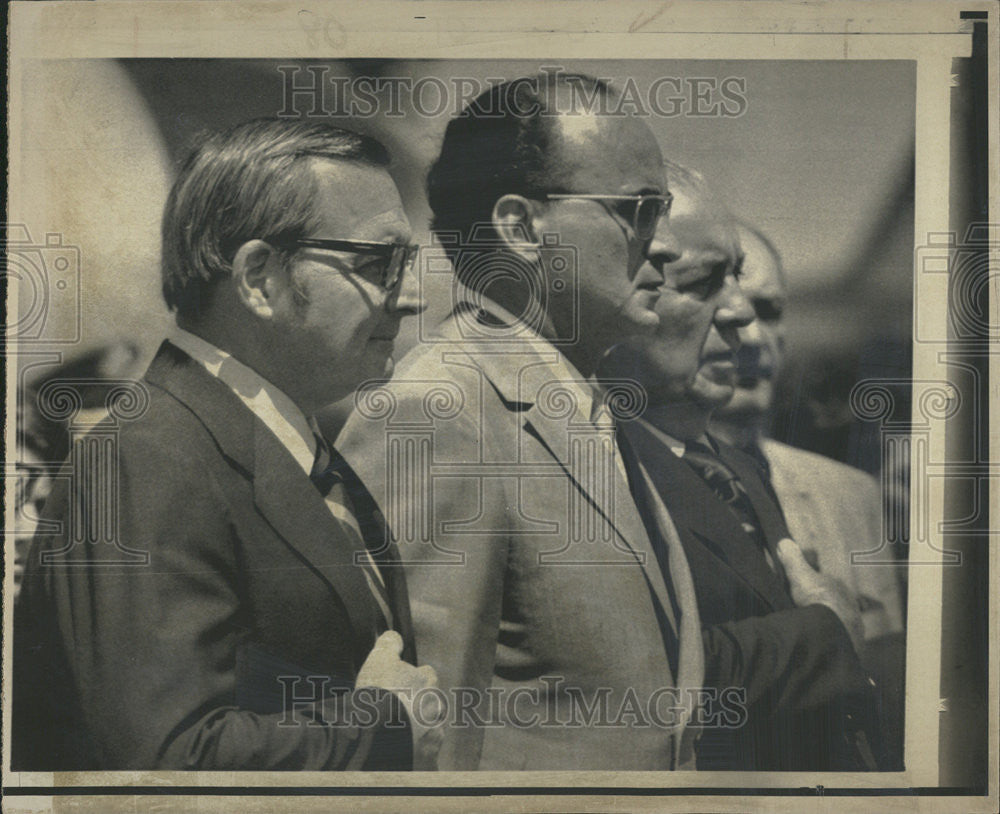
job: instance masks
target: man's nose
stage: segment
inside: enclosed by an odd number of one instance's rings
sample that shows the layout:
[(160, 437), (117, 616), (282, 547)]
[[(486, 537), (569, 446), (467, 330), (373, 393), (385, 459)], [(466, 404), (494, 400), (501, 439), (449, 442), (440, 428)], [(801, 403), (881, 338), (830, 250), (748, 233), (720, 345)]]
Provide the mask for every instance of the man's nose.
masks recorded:
[(739, 329), (739, 337), (742, 345), (747, 346), (762, 346), (764, 343), (764, 336), (761, 327), (760, 319), (755, 318), (748, 324)]
[(664, 265), (675, 262), (679, 259), (682, 253), (680, 243), (671, 229), (667, 226), (665, 221), (661, 221), (661, 225), (656, 231), (646, 250), (646, 257), (656, 268), (661, 269)]
[(751, 304), (740, 288), (735, 276), (729, 275), (726, 279), (724, 290), (722, 294), (723, 299), (716, 313), (716, 321), (721, 325), (737, 328), (747, 328), (755, 319), (755, 313)]
[(427, 304), (422, 298), (422, 292), (418, 276), (419, 262), (419, 255), (412, 268), (404, 273), (396, 289), (389, 298), (387, 306), (390, 311), (401, 314), (401, 316), (416, 315), (426, 310)]

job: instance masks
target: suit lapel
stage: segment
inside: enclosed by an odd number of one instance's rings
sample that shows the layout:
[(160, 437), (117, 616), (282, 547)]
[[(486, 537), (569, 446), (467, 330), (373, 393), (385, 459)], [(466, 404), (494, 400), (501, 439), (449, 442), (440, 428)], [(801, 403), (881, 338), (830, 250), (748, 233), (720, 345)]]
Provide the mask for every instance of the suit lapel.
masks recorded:
[(636, 421), (623, 426), (638, 457), (642, 460), (683, 539), (708, 551), (719, 564), (744, 583), (769, 607), (777, 609), (776, 597), (785, 594), (785, 589), (779, 578), (768, 566), (754, 540), (744, 531), (735, 515), (722, 505), (718, 497), (691, 468)]
[(265, 518), (291, 548), (324, 578), (341, 600), (359, 638), (364, 640), (376, 630), (376, 616), (362, 567), (354, 557), (363, 553), (359, 538), (334, 518), (322, 497), (278, 439), (262, 424), (255, 422), (254, 444), (255, 454), (254, 501)]
[[(499, 348), (470, 354), (491, 385), (510, 407), (520, 411), (523, 429), (541, 441), (586, 501), (606, 519), (620, 539), (614, 546), (620, 551), (636, 555), (629, 543), (635, 539), (641, 525), (629, 495), (628, 486), (612, 457), (598, 454), (592, 466), (583, 466), (580, 457), (583, 447), (593, 442), (598, 450), (612, 451), (614, 440), (610, 431), (603, 434), (591, 423), (589, 414), (570, 386), (558, 383), (559, 368), (555, 366), (558, 351), (552, 346), (539, 352), (537, 343), (507, 343)], [(575, 387), (586, 390), (590, 384), (582, 379), (575, 379)]]
[[(634, 478), (634, 490), (643, 497), (637, 500), (640, 506), (645, 506), (651, 520), (656, 526), (668, 560), (667, 566), (681, 612), (675, 686), (685, 691), (683, 706), (684, 722), (675, 734), (675, 768), (694, 768), (694, 742), (699, 735), (688, 724), (692, 719), (696, 705), (695, 692), (704, 686), (705, 670), (705, 656), (701, 630), (702, 624), (699, 612), (695, 587), (685, 550), (673, 521), (662, 502), (655, 499), (656, 490), (649, 472), (630, 449), (629, 471)], [(629, 442), (625, 437), (623, 445), (628, 446)]]
[[(597, 432), (572, 388), (558, 381), (563, 369), (556, 364), (559, 351), (545, 340), (526, 338), (524, 327), (514, 326), (508, 339), (482, 339), (469, 343), (464, 341), (467, 325), (473, 318), (469, 313), (475, 309), (467, 303), (460, 303), (440, 327), (441, 337), (460, 344), (461, 349), (482, 372), (488, 382), (512, 411), (521, 412), (523, 428), (541, 441), (583, 495), (603, 516), (626, 542), (633, 536), (638, 522), (625, 480), (611, 460), (612, 470), (601, 478), (607, 488), (594, 488), (589, 482), (592, 471), (583, 476), (572, 464), (572, 442)], [(494, 318), (498, 325), (513, 318), (497, 306), (482, 299), (483, 309), (494, 309), (502, 316)], [(588, 388), (589, 384), (580, 377), (574, 380), (576, 387)], [(493, 338), (502, 329), (491, 327)]]
[(386, 581), (396, 630), (400, 633), (404, 643), (402, 659), (414, 665), (418, 664), (415, 640), (403, 566), (397, 547), (387, 535), (389, 542), (382, 553), (376, 559)]
[[(588, 511), (595, 511), (610, 525), (612, 537), (598, 559), (612, 564), (639, 563), (652, 592), (661, 605), (676, 635), (678, 624), (662, 572), (634, 503), (626, 480), (610, 455), (594, 467), (574, 465), (573, 443), (587, 443), (588, 437), (598, 443), (599, 432), (576, 399), (563, 399), (556, 391), (556, 348), (538, 342), (518, 341), (516, 336), (508, 341), (463, 343), (463, 350), (481, 371), (488, 382), (510, 409), (520, 413), (522, 429), (539, 440), (570, 481), (578, 499), (585, 503)], [(441, 327), (441, 335), (459, 342), (463, 338), (456, 319), (470, 319), (458, 309), (459, 317), (453, 314)], [(606, 433), (605, 443), (614, 444), (613, 433)], [(581, 380), (579, 384), (587, 388), (587, 383)]]
[[(579, 510), (596, 512), (608, 523), (612, 537), (606, 559), (609, 563), (620, 562), (623, 555), (636, 560), (648, 569), (658, 595), (665, 599), (667, 593), (657, 570), (650, 561), (652, 553), (644, 543), (646, 536), (626, 482), (612, 456), (616, 454), (613, 434), (600, 432), (588, 421), (577, 429), (567, 427), (565, 422), (555, 421), (541, 414), (536, 405), (523, 413), (522, 427), (525, 431), (533, 435), (545, 446), (571, 482), (579, 497), (590, 508)], [(592, 462), (584, 458), (586, 444), (594, 444), (597, 451)], [(577, 439), (569, 437), (578, 432)], [(574, 452), (573, 443), (578, 445)]]
[(331, 514), (322, 497), (288, 451), (268, 428), (264, 426), (226, 385), (169, 342), (164, 342), (146, 376), (147, 380), (170, 393), (188, 407), (202, 422), (215, 439), (222, 453), (237, 464), (252, 482), (254, 501), (263, 516), (277, 533), (332, 589), (342, 603), (359, 641), (367, 643), (375, 630), (375, 610), (360, 566), (355, 565), (354, 554), (360, 550), (354, 542), (355, 538)]

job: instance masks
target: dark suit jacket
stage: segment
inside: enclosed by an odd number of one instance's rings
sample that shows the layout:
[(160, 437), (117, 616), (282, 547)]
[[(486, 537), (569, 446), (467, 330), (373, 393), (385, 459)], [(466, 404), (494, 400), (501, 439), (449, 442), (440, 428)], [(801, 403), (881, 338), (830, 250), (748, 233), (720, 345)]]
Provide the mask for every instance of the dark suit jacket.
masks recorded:
[[(41, 530), (34, 541), (15, 618), (13, 768), (23, 770), (141, 769), (174, 768), (229, 770), (306, 769), (409, 769), (412, 764), (411, 726), (397, 698), (381, 690), (353, 690), (355, 677), (376, 639), (378, 614), (347, 534), (291, 455), (228, 387), (171, 344), (165, 342), (147, 373), (148, 409), (137, 420), (106, 423), (79, 442), (44, 512), (56, 530)], [(81, 470), (85, 446), (103, 437), (116, 447), (117, 504), (101, 519), (99, 472)], [(401, 568), (385, 568), (396, 621), (411, 660), (415, 657)], [(115, 521), (114, 542), (75, 542), (90, 529)]]
[[(721, 690), (734, 686), (746, 691), (747, 724), (735, 729), (706, 726), (698, 745), (698, 769), (797, 770), (860, 770), (873, 767), (864, 745), (859, 753), (856, 732), (873, 730), (870, 686), (843, 625), (830, 609), (817, 605), (797, 609), (791, 597), (775, 548), (779, 539), (789, 535), (781, 509), (771, 488), (753, 458), (720, 443), (720, 456), (740, 478), (753, 505), (776, 569), (771, 569), (758, 543), (743, 529), (735, 513), (725, 505), (688, 464), (674, 454), (639, 421), (621, 424), (626, 459), (634, 469), (636, 455), (647, 469), (680, 534), (695, 583), (706, 648), (706, 686)], [(649, 517), (648, 495), (637, 494), (637, 505)]]

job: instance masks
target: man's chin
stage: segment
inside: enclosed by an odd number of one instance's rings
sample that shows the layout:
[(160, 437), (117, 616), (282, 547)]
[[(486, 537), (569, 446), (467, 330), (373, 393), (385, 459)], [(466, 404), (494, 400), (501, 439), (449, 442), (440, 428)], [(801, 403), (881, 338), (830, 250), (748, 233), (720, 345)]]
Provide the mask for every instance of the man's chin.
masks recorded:
[(392, 345), (382, 341), (370, 343), (367, 355), (362, 366), (362, 381), (372, 380), (387, 379), (391, 377), (395, 367), (392, 352)]
[(651, 335), (655, 333), (660, 324), (660, 317), (651, 307), (647, 307), (642, 301), (638, 302), (633, 301), (628, 302), (620, 314), (620, 330), (622, 336), (635, 335)]
[(754, 388), (749, 388), (738, 386), (734, 389), (732, 397), (723, 410), (726, 415), (739, 416), (749, 420), (766, 413), (770, 410), (772, 394), (772, 388), (765, 382), (761, 381)]
[(695, 383), (692, 392), (692, 398), (706, 413), (712, 414), (726, 406), (732, 399), (735, 387), (727, 383), (722, 383), (709, 379), (702, 378)]
[(373, 359), (370, 364), (365, 366), (363, 381), (385, 381), (392, 377), (395, 367), (394, 359), (390, 356), (386, 356), (377, 360)]
[(393, 358), (390, 356), (385, 359), (383, 366), (383, 374), (382, 374), (385, 379), (389, 379), (393, 374), (395, 367), (395, 363)]

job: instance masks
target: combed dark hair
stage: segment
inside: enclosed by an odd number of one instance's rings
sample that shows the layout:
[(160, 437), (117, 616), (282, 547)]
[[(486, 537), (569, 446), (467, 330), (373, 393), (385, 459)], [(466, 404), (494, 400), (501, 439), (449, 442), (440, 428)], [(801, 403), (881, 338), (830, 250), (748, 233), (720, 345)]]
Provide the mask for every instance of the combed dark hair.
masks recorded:
[(313, 206), (317, 180), (309, 165), (314, 158), (340, 160), (385, 167), (390, 162), (386, 148), (375, 139), (320, 122), (271, 118), (262, 118), (243, 123), (223, 133), (209, 136), (187, 157), (170, 192), (162, 220), (162, 291), (168, 306), (184, 317), (197, 318), (215, 284), (229, 275), (234, 254), (242, 243), (255, 238), (278, 242), (302, 237), (315, 227)]
[[(559, 174), (555, 124), (558, 112), (556, 94), (561, 89), (572, 89), (595, 99), (605, 98), (612, 90), (605, 82), (585, 75), (564, 73), (543, 73), (530, 77), (524, 77), (491, 87), (471, 102), (447, 126), (439, 157), (429, 172), (427, 183), (428, 198), (433, 214), (431, 228), (438, 237), (457, 235), (463, 249), (474, 248), (472, 230), (475, 225), (476, 238), (494, 239), (489, 227), (495, 202), (504, 195), (562, 191)], [(455, 263), (455, 247), (446, 242), (444, 246)]]

